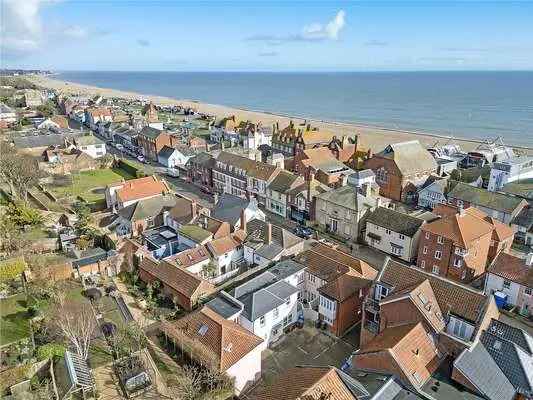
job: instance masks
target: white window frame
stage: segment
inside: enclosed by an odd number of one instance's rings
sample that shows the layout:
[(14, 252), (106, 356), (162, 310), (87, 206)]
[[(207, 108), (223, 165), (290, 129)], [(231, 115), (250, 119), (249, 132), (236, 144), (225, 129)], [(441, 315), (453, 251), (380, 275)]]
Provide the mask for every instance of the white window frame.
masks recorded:
[(441, 260), (442, 258), (442, 252), (440, 250), (436, 250), (435, 253), (435, 255), (434, 256), (436, 260)]
[(440, 267), (437, 265), (433, 265), (432, 269), (432, 273), (438, 275), (440, 274)]

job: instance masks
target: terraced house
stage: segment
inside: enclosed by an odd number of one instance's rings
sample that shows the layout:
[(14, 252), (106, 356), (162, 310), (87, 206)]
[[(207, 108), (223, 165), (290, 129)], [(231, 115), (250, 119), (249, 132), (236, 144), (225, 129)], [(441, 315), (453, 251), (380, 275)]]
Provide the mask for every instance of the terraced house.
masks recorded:
[(290, 215), (290, 209), (288, 206), (289, 193), (296, 188), (304, 184), (304, 179), (301, 177), (284, 170), (283, 170), (271, 181), (267, 188), (266, 195), (266, 209), (287, 219)]
[(248, 158), (222, 151), (219, 155), (216, 160), (213, 170), (213, 185), (216, 190), (221, 193), (226, 193), (241, 197), (255, 197), (261, 205), (265, 203), (267, 185), (277, 176), (281, 170), (280, 168), (264, 163), (248, 159)]

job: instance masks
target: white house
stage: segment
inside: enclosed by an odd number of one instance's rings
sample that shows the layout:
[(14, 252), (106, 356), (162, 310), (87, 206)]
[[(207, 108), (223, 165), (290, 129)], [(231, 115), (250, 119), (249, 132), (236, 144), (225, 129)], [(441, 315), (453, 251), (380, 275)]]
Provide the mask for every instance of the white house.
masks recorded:
[(100, 158), (106, 154), (106, 146), (104, 142), (98, 138), (92, 135), (87, 135), (85, 136), (81, 136), (74, 138), (74, 143), (77, 149), (87, 154), (93, 158)]
[(107, 185), (105, 192), (106, 203), (108, 208), (115, 207), (120, 209), (141, 200), (163, 195), (163, 194), (171, 192), (167, 184), (164, 180), (159, 179), (156, 175), (140, 178), (139, 178)]
[(357, 188), (361, 188), (365, 183), (370, 185), (375, 184), (375, 175), (373, 171), (369, 169), (357, 171), (348, 176), (347, 180), (347, 184)]
[(106, 107), (90, 107), (85, 110), (85, 123), (89, 126), (91, 130), (98, 130), (97, 122), (110, 122), (114, 119), (110, 109)]
[(417, 255), (420, 232), (420, 228), (425, 222), (424, 220), (398, 211), (383, 207), (378, 207), (367, 216), (366, 221), (365, 241), (372, 247), (397, 257), (408, 262), (412, 262)]
[(304, 180), (303, 177), (296, 175), (282, 169), (277, 175), (268, 185), (266, 191), (266, 201), (265, 203), (266, 209), (283, 217), (286, 218), (290, 217), (290, 208), (288, 204), (288, 197), (290, 191), (304, 184)]
[(168, 168), (184, 168), (187, 161), (195, 155), (194, 150), (186, 146), (180, 146), (176, 148), (170, 147), (165, 145), (158, 153), (158, 162)]
[[(201, 310), (187, 315), (175, 322), (164, 322), (161, 326), (161, 331), (170, 341), (175, 340), (182, 344), (184, 335), (188, 337), (204, 349), (204, 351), (193, 356), (201, 356), (201, 354), (212, 354), (219, 363), (217, 367), (221, 372), (225, 372), (229, 377), (234, 379), (235, 394), (237, 395), (245, 388), (249, 387), (261, 377), (261, 353), (264, 348), (263, 340), (230, 319), (225, 318), (208, 306), (204, 306)], [(200, 358), (199, 362), (209, 361)]]
[(492, 165), (488, 186), (488, 191), (497, 191), (503, 188), (504, 185), (515, 181), (533, 178), (533, 156), (524, 156), (522, 157), (516, 157), (501, 162), (497, 162)]
[(265, 341), (263, 343), (265, 348), (269, 346), (283, 335), (285, 328), (298, 320), (297, 304), (298, 300), (298, 288), (288, 283), (284, 280), (279, 280), (275, 274), (267, 271), (258, 276), (235, 288), (232, 296), (243, 304), (243, 309), (238, 319), (239, 324)]
[(433, 176), (430, 176), (418, 191), (418, 207), (433, 209), (437, 204), (446, 204), (445, 192), (447, 184), (447, 179)]
[(240, 197), (224, 193), (220, 197), (216, 204), (215, 208), (211, 212), (211, 216), (223, 222), (228, 222), (233, 232), (234, 231), (242, 227), (241, 220), (242, 222), (242, 214), (247, 223), (253, 219), (258, 219), (264, 221), (266, 218), (265, 213), (258, 207), (257, 200), (253, 198), (249, 200), (249, 201)]
[(533, 253), (529, 253), (524, 260), (507, 253), (501, 252), (495, 259), (487, 271), (484, 290), (486, 295), (490, 295), (497, 292), (502, 293), (506, 296), (506, 303), (518, 307), (519, 311), (522, 315), (529, 316), (533, 315)]
[(211, 255), (212, 260), (215, 266), (214, 276), (210, 281), (213, 283), (220, 283), (238, 274), (240, 266), (244, 261), (244, 254), (242, 242), (242, 237), (237, 233), (212, 240), (206, 244), (206, 246)]

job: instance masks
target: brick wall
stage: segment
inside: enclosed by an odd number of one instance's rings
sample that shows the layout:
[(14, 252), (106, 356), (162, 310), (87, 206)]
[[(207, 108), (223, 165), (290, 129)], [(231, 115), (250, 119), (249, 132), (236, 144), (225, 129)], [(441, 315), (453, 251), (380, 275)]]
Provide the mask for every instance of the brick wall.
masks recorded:
[(402, 175), (393, 160), (391, 160), (375, 156), (364, 162), (364, 168), (370, 168), (375, 174), (380, 168), (384, 168), (387, 172), (388, 179), (386, 183), (381, 182), (376, 180), (376, 182), (380, 187), (380, 195), (398, 201), (402, 201), (402, 188), (404, 184)]
[[(162, 283), (162, 287), (161, 289), (164, 294), (168, 296), (172, 299), (177, 297), (177, 302), (179, 306), (188, 311), (192, 310), (191, 300), (185, 296), (179, 293), (172, 288)], [(142, 269), (139, 269), (139, 278), (147, 284), (152, 283), (157, 280), (156, 278), (146, 271)]]
[(363, 297), (359, 299), (359, 293), (355, 294), (341, 303), (337, 302), (337, 306), (336, 317), (331, 329), (334, 334), (339, 337), (343, 336), (347, 330), (362, 319), (362, 301), (366, 295), (367, 288), (363, 293)]

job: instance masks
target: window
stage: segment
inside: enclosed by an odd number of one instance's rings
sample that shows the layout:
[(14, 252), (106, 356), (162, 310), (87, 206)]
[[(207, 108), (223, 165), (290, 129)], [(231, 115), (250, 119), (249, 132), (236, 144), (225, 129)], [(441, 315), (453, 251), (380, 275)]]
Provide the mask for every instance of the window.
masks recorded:
[(430, 239), (430, 233), (428, 232), (425, 233), (425, 238), (428, 239)]
[(376, 288), (376, 296), (375, 296), (377, 300), (380, 300), (384, 298), (388, 295), (389, 290), (385, 287), (380, 285), (377, 285)]
[(279, 315), (279, 311), (277, 307), (276, 307), (273, 312), (273, 316), (274, 318), (278, 318)]
[(532, 295), (532, 291), (533, 291), (531, 288), (525, 288), (525, 292), (524, 290), (525, 295), (530, 296)]
[(424, 246), (423, 249), (423, 254), (427, 254), (428, 250), (427, 246)]
[(389, 235), (391, 234), (391, 230), (387, 229), (386, 230), (386, 234)]
[(261, 317), (260, 318), (260, 326), (264, 326), (265, 324), (265, 317), (263, 316)]
[(462, 208), (464, 205), (463, 201), (461, 200), (456, 200), (456, 203), (458, 208)]
[(412, 375), (414, 379), (419, 385), (422, 384), (422, 379), (420, 375), (416, 370)]
[(286, 302), (284, 303), (289, 306), (290, 304), (290, 298), (287, 298)]
[(439, 266), (435, 265), (434, 264), (432, 270), (433, 274), (437, 274), (438, 275), (440, 270)]
[(384, 183), (387, 183), (388, 181), (387, 171), (383, 168), (381, 168), (377, 170), (376, 175), (376, 181)]
[(405, 240), (405, 236), (403, 234), (399, 234), (399, 239), (403, 240), (404, 238)]
[(454, 258), (454, 262), (453, 265), (458, 268), (460, 268), (462, 265), (462, 260), (459, 258)]
[(420, 266), (422, 269), (425, 269), (425, 260), (422, 260)]
[(403, 249), (404, 248), (392, 245), (391, 244), (392, 254), (399, 256), (403, 255), (402, 254)]
[(442, 236), (438, 236), (437, 239), (437, 243), (442, 244), (443, 244), (443, 240)]
[(511, 284), (511, 282), (507, 280), (504, 280), (503, 284), (503, 288), (508, 289), (510, 288)]
[(461, 275), (461, 279), (463, 279), (463, 281), (466, 277), (466, 269), (464, 270), (463, 271)]
[(435, 259), (440, 260), (442, 257), (442, 252), (438, 250), (435, 253)]

